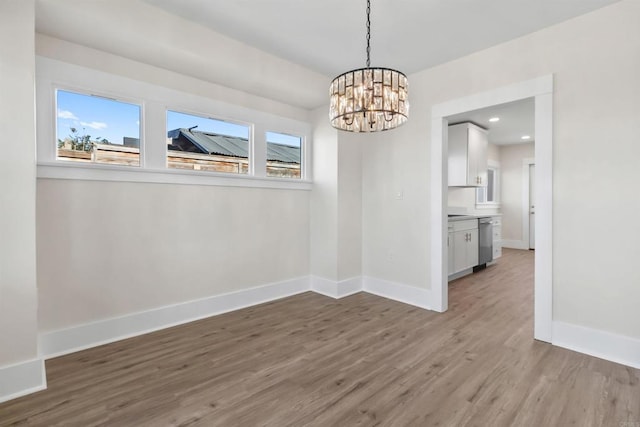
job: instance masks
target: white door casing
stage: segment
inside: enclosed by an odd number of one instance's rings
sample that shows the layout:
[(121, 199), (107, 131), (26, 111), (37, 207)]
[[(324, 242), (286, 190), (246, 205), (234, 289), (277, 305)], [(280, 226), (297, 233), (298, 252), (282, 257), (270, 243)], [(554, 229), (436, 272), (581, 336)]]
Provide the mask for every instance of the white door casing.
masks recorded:
[(432, 306), (435, 311), (444, 312), (448, 307), (448, 287), (447, 212), (448, 146), (447, 135), (447, 117), (456, 114), (533, 97), (535, 98), (535, 130), (536, 140), (535, 161), (537, 172), (535, 180), (536, 220), (535, 239), (537, 247), (535, 261), (534, 310), (534, 338), (551, 343), (552, 333), (552, 200), (552, 172), (553, 74), (433, 105), (431, 115), (431, 174), (430, 193), (431, 219), (430, 223), (431, 243), (430, 277), (432, 301)]

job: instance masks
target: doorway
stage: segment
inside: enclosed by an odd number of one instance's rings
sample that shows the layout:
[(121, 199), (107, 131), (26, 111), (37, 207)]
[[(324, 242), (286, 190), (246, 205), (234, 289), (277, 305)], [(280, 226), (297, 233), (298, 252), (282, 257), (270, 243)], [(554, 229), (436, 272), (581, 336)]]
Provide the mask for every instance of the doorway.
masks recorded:
[(534, 180), (534, 190), (536, 205), (536, 219), (534, 233), (534, 242), (538, 248), (535, 259), (534, 310), (534, 338), (551, 343), (552, 319), (552, 226), (552, 106), (553, 76), (550, 75), (435, 105), (432, 109), (431, 136), (431, 220), (430, 224), (431, 238), (431, 283), (432, 307), (435, 311), (444, 312), (448, 307), (448, 283), (447, 279), (448, 257), (445, 244), (447, 237), (447, 198), (448, 160), (447, 121), (446, 117), (465, 112), (535, 97), (535, 117), (536, 143), (535, 163), (537, 168)]

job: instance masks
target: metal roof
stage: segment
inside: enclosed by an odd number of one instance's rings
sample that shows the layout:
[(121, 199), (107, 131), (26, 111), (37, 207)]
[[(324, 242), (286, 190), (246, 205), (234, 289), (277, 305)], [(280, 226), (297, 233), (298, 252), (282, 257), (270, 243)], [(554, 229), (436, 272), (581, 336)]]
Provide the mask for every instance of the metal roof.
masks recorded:
[(287, 163), (300, 163), (300, 147), (286, 145), (267, 142), (267, 160), (274, 161), (279, 161)]
[[(214, 154), (226, 156), (248, 158), (248, 139), (223, 135), (180, 128), (168, 132), (167, 137), (174, 139), (178, 139), (184, 137), (197, 147), (201, 152), (209, 154)], [(267, 142), (267, 160), (299, 164), (301, 155), (299, 147)]]

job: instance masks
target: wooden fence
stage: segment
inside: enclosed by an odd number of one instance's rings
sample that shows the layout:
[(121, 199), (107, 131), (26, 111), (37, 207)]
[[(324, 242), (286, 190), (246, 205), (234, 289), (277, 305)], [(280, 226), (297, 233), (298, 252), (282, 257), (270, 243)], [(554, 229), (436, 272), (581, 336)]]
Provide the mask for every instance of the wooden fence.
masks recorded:
[[(249, 160), (245, 158), (167, 150), (167, 167), (173, 169), (191, 170), (243, 174), (247, 174), (249, 169)], [(100, 144), (94, 144), (91, 151), (74, 150), (67, 148), (58, 148), (58, 159), (80, 162), (140, 166), (139, 148), (118, 145)], [(267, 176), (273, 177), (301, 178), (300, 164), (267, 161)]]

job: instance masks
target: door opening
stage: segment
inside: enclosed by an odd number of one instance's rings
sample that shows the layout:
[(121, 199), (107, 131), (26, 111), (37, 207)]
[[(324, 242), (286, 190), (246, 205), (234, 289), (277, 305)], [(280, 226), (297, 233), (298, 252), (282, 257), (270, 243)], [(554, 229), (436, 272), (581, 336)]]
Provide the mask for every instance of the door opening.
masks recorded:
[(448, 284), (447, 217), (448, 163), (447, 118), (456, 114), (535, 97), (535, 121), (536, 143), (535, 156), (536, 172), (534, 192), (535, 196), (536, 218), (534, 231), (536, 251), (535, 263), (534, 306), (534, 338), (551, 343), (552, 327), (552, 141), (552, 110), (553, 76), (550, 75), (457, 99), (433, 106), (432, 111), (431, 134), (431, 220), (430, 224), (431, 248), (431, 306), (436, 311), (442, 312), (448, 309)]

